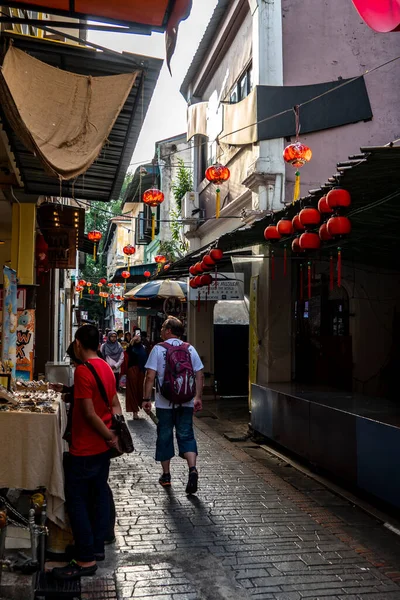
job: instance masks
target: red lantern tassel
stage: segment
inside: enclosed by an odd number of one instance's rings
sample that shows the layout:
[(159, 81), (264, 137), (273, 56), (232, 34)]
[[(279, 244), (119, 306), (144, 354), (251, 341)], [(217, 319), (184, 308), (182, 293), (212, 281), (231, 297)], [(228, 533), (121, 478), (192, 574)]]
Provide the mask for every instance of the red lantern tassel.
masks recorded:
[(338, 250), (337, 269), (337, 283), (338, 287), (341, 287), (341, 282), (342, 268), (342, 264), (341, 249), (339, 246)]
[(286, 278), (287, 274), (287, 250), (285, 245), (284, 250), (284, 275)]
[(307, 270), (308, 272), (308, 299), (311, 299), (311, 262), (310, 263), (309, 261)]
[(300, 301), (303, 301), (304, 299), (304, 281), (303, 270), (303, 266), (304, 265), (300, 264)]
[(331, 254), (330, 258), (329, 277), (329, 290), (332, 291), (333, 291), (334, 287), (334, 264), (333, 257)]
[(275, 278), (275, 260), (274, 251), (272, 251), (271, 254), (271, 280), (274, 280)]

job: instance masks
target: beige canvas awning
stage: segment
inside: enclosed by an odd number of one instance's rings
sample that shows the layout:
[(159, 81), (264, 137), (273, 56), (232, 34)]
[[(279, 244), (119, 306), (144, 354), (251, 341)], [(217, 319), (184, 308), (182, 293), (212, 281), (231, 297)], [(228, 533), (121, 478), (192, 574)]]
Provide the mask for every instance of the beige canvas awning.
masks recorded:
[(207, 116), (208, 102), (199, 102), (188, 107), (187, 116), (187, 141), (189, 141), (196, 135), (207, 135)]
[(6, 54), (0, 76), (0, 99), (6, 116), (15, 132), (27, 148), (40, 158), (47, 172), (65, 180), (72, 179), (86, 172), (99, 155), (118, 116), (123, 107), (137, 76), (137, 72), (103, 77), (93, 77), (80, 75), (55, 68), (11, 46)]
[(257, 99), (256, 90), (253, 90), (245, 99), (238, 103), (224, 105), (224, 127), (222, 132), (219, 137), (220, 142), (231, 145), (244, 145), (253, 143), (257, 141), (257, 127), (256, 123), (257, 119), (256, 109), (257, 105)]

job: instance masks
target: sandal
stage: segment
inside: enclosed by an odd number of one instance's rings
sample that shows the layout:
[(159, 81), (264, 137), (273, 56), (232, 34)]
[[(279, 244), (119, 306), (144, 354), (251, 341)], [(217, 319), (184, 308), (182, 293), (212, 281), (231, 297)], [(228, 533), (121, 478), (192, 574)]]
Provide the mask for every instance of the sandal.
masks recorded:
[(91, 576), (95, 574), (98, 568), (97, 565), (98, 564), (87, 567), (83, 567), (79, 566), (75, 560), (72, 560), (67, 566), (63, 567), (56, 567), (52, 569), (52, 574), (55, 579), (64, 580), (71, 580), (78, 579), (84, 576)]

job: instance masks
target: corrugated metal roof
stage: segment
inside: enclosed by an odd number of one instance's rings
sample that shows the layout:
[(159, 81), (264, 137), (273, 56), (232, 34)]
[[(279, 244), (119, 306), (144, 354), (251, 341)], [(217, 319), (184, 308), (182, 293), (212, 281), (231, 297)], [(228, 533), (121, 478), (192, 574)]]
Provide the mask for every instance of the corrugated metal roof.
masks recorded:
[(10, 127), (6, 127), (12, 148), (25, 185), (25, 193), (49, 196), (76, 197), (81, 199), (107, 201), (118, 198), (128, 168), (132, 157), (163, 62), (161, 59), (125, 53), (121, 55), (99, 52), (85, 47), (53, 42), (6, 32), (5, 37), (12, 38), (14, 45), (46, 63), (61, 69), (84, 75), (103, 76), (127, 73), (137, 69), (141, 70), (122, 110), (99, 157), (85, 174), (72, 181), (63, 182), (61, 190), (58, 179), (47, 175), (38, 159), (24, 147)]
[(185, 77), (180, 88), (181, 95), (182, 94), (186, 100), (189, 86), (195, 76), (205, 57), (224, 17), (227, 8), (232, 0), (218, 0), (216, 7), (212, 15), (208, 25), (202, 38)]

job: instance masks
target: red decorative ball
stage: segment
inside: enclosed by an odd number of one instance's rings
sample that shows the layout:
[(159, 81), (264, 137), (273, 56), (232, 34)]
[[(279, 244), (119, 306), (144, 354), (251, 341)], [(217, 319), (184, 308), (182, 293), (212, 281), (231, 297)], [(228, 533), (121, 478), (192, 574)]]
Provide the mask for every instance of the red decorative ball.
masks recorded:
[(194, 276), (197, 274), (197, 270), (196, 265), (192, 265), (189, 269), (189, 273)]
[(319, 249), (321, 245), (321, 241), (318, 234), (314, 233), (307, 232), (300, 235), (299, 243), (301, 250), (315, 250)]
[(299, 212), (299, 217), (300, 223), (306, 228), (311, 228), (320, 224), (321, 216), (318, 210), (314, 208), (305, 208)]
[(336, 237), (350, 234), (351, 230), (351, 224), (350, 220), (346, 217), (342, 216), (334, 216), (329, 219), (327, 223), (327, 230), (330, 236)]
[(223, 252), (221, 249), (217, 248), (216, 248), (212, 250), (211, 250), (209, 254), (210, 258), (215, 262), (213, 263), (220, 261), (223, 257)]
[(206, 169), (205, 176), (207, 180), (217, 185), (219, 185), (227, 181), (230, 176), (230, 172), (228, 168), (218, 163), (217, 163)]
[(210, 271), (214, 268), (213, 267), (208, 265), (206, 262), (205, 264), (204, 257), (202, 261), (201, 260), (201, 264), (202, 270), (203, 272)]
[(203, 262), (206, 266), (211, 268), (211, 267), (215, 266), (215, 260), (212, 259), (210, 255), (205, 255), (203, 258), (202, 264)]
[(318, 203), (318, 209), (321, 214), (329, 214), (333, 212), (332, 208), (329, 205), (327, 201), (327, 197), (326, 196), (322, 196)]
[(202, 276), (198, 275), (193, 279), (195, 287), (201, 287), (202, 283), (201, 285), (201, 277)]
[(322, 224), (319, 230), (319, 236), (322, 242), (323, 241), (329, 241), (333, 239), (333, 238), (329, 233), (327, 229), (327, 224), (325, 223), (323, 224)]
[(297, 253), (305, 252), (300, 248), (299, 239), (301, 238), (297, 237), (292, 241), (292, 252)]
[(162, 264), (166, 263), (167, 260), (165, 256), (163, 255), (159, 255), (155, 256), (155, 259), (154, 259), (157, 264)]
[(212, 276), (209, 274), (205, 274), (200, 277), (201, 285), (202, 286), (210, 286), (213, 280)]
[(136, 252), (136, 248), (130, 244), (124, 246), (123, 251), (124, 254), (128, 256), (131, 256), (135, 254)]
[(90, 288), (89, 293), (90, 295), (94, 295), (95, 294), (95, 290), (91, 289)]
[(195, 271), (196, 275), (198, 275), (202, 273), (203, 271), (202, 267), (201, 262), (197, 262), (194, 266), (195, 267)]
[(287, 219), (281, 219), (277, 224), (277, 229), (280, 235), (283, 236), (289, 236), (293, 234), (293, 225), (291, 220)]
[(160, 190), (156, 188), (153, 188), (146, 190), (143, 195), (143, 202), (148, 205), (152, 207), (156, 207), (160, 205), (164, 200), (164, 193)]
[(333, 188), (327, 195), (327, 202), (330, 208), (333, 209), (344, 208), (348, 208), (351, 204), (351, 197), (350, 193), (346, 190), (341, 188)]
[(310, 148), (303, 144), (299, 142), (294, 143), (289, 145), (284, 149), (283, 156), (284, 160), (288, 163), (297, 168), (299, 168), (311, 160), (312, 156), (312, 152)]
[(149, 278), (151, 276), (151, 272), (150, 271), (146, 271), (143, 273), (144, 277)]
[(107, 282), (108, 281), (104, 278), (101, 278), (99, 282), (101, 285), (105, 285)]
[(267, 241), (276, 241), (282, 238), (276, 226), (274, 225), (268, 225), (264, 232), (264, 236)]
[(121, 276), (125, 279), (131, 278), (129, 277), (131, 276), (129, 271), (123, 271), (121, 274)]
[(193, 289), (196, 289), (197, 286), (195, 281), (196, 277), (192, 278), (191, 278), (189, 282), (189, 286)]
[(293, 228), (295, 232), (301, 232), (305, 231), (305, 229), (303, 225), (301, 224), (298, 213), (292, 220), (292, 222)]

